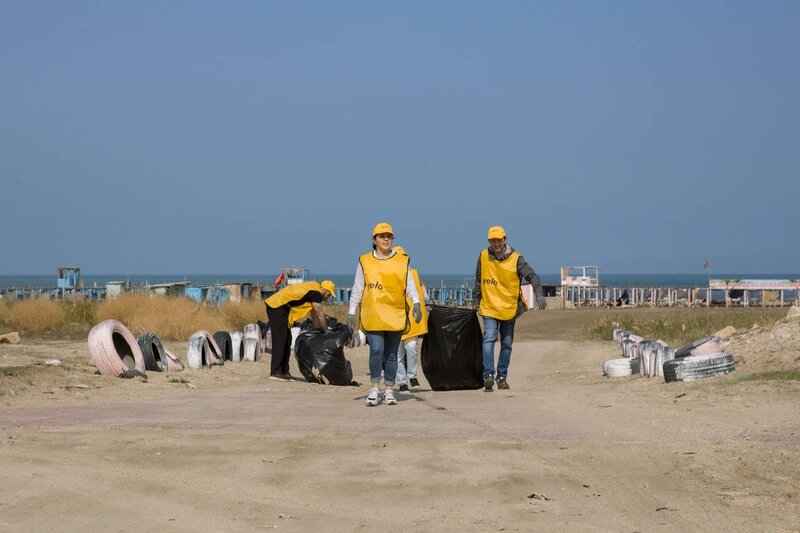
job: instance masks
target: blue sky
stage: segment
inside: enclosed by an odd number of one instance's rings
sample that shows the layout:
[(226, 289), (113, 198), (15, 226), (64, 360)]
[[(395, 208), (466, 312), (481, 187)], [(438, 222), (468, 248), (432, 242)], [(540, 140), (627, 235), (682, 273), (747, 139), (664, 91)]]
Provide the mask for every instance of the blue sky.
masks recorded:
[(318, 273), (351, 273), (359, 254), (369, 250), (372, 225), (387, 220), (421, 272), (471, 273), (489, 225), (500, 224), (538, 272), (556, 272), (561, 265), (588, 263), (614, 273), (695, 273), (710, 257), (717, 272), (797, 272), (800, 262), (797, 234), (800, 137), (800, 2), (509, 2), (187, 2), (3, 2), (0, 20), (0, 181), (2, 185), (0, 273), (50, 273), (60, 264), (79, 264), (85, 273), (272, 273), (287, 265), (303, 265)]

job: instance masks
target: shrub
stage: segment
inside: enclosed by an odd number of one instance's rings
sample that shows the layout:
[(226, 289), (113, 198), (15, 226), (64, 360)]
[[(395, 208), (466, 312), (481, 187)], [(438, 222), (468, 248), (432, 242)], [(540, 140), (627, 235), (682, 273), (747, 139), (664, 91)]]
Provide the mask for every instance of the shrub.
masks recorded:
[(15, 303), (10, 309), (9, 313), (11, 320), (12, 327), (23, 333), (32, 334), (37, 334), (56, 331), (63, 327), (65, 323), (65, 314), (63, 306), (56, 301), (45, 299), (31, 299)]
[(114, 319), (123, 323), (137, 336), (147, 331), (152, 331), (165, 340), (188, 340), (195, 331), (203, 329), (213, 332), (227, 329), (225, 321), (221, 315), (213, 309), (187, 298), (172, 298), (161, 296), (152, 296), (140, 294), (127, 294), (113, 300), (106, 300), (97, 308), (96, 321)]
[(246, 324), (254, 323), (258, 320), (267, 321), (265, 304), (259, 299), (247, 299), (237, 303), (229, 302), (219, 307), (218, 312), (225, 322), (229, 331), (242, 331)]
[(4, 300), (0, 298), (0, 326), (2, 326), (6, 321), (8, 317), (8, 307)]
[(673, 309), (661, 312), (654, 310), (650, 313), (643, 313), (632, 310), (622, 311), (618, 314), (598, 320), (587, 329), (585, 337), (593, 339), (611, 339), (612, 331), (616, 322), (622, 328), (649, 339), (662, 339), (677, 346), (711, 335), (729, 325), (739, 330), (749, 328), (754, 325), (770, 326), (782, 319), (786, 313), (785, 309), (775, 308), (742, 308), (738, 309), (712, 308), (702, 308), (700, 309)]
[(96, 322), (96, 317), (97, 303), (90, 300), (83, 300), (85, 301), (67, 302), (63, 303), (66, 321), (69, 324), (82, 325), (92, 327)]

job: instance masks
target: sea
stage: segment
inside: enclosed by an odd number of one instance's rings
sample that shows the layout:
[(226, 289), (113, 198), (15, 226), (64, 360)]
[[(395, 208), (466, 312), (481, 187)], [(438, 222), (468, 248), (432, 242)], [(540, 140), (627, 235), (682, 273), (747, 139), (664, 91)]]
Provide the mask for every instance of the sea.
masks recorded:
[[(607, 287), (644, 287), (651, 288), (660, 287), (683, 288), (707, 287), (709, 279), (800, 279), (800, 273), (779, 274), (729, 273), (675, 274), (607, 274), (600, 272), (600, 285)], [(197, 286), (203, 286), (241, 282), (248, 282), (260, 285), (270, 285), (278, 274), (108, 274), (82, 274), (84, 287), (104, 287), (107, 282), (115, 280), (127, 280), (134, 286), (182, 281), (188, 281)], [(0, 275), (0, 288), (55, 288), (57, 276), (53, 275)], [(457, 287), (474, 284), (474, 274), (421, 274), (422, 281), (428, 287)], [(310, 278), (318, 280), (329, 279), (338, 287), (351, 287), (353, 282), (353, 274), (312, 274)], [(544, 285), (560, 285), (560, 275), (556, 273), (539, 275)]]

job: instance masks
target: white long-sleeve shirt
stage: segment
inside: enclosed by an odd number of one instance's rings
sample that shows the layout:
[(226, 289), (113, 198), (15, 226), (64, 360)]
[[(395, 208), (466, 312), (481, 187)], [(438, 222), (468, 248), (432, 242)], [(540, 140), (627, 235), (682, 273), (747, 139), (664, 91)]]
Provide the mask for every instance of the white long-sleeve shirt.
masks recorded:
[[(349, 315), (354, 315), (362, 299), (364, 288), (364, 274), (360, 261), (357, 268), (353, 285), (351, 290), (349, 311), (348, 312)], [(410, 267), (407, 274), (406, 289), (406, 296), (411, 299), (412, 303), (415, 304), (421, 303), (419, 297)], [(389, 259), (395, 255), (394, 250), (388, 258), (379, 258), (374, 250), (373, 255), (376, 259), (381, 260)]]

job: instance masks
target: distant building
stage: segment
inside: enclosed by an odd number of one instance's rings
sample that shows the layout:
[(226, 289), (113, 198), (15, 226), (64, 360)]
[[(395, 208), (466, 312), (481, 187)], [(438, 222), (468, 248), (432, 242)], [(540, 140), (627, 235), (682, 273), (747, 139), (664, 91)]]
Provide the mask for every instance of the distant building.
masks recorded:
[(110, 299), (114, 299), (120, 296), (121, 294), (130, 290), (130, 283), (125, 280), (113, 280), (115, 281), (110, 281), (105, 285), (106, 291), (106, 298)]

